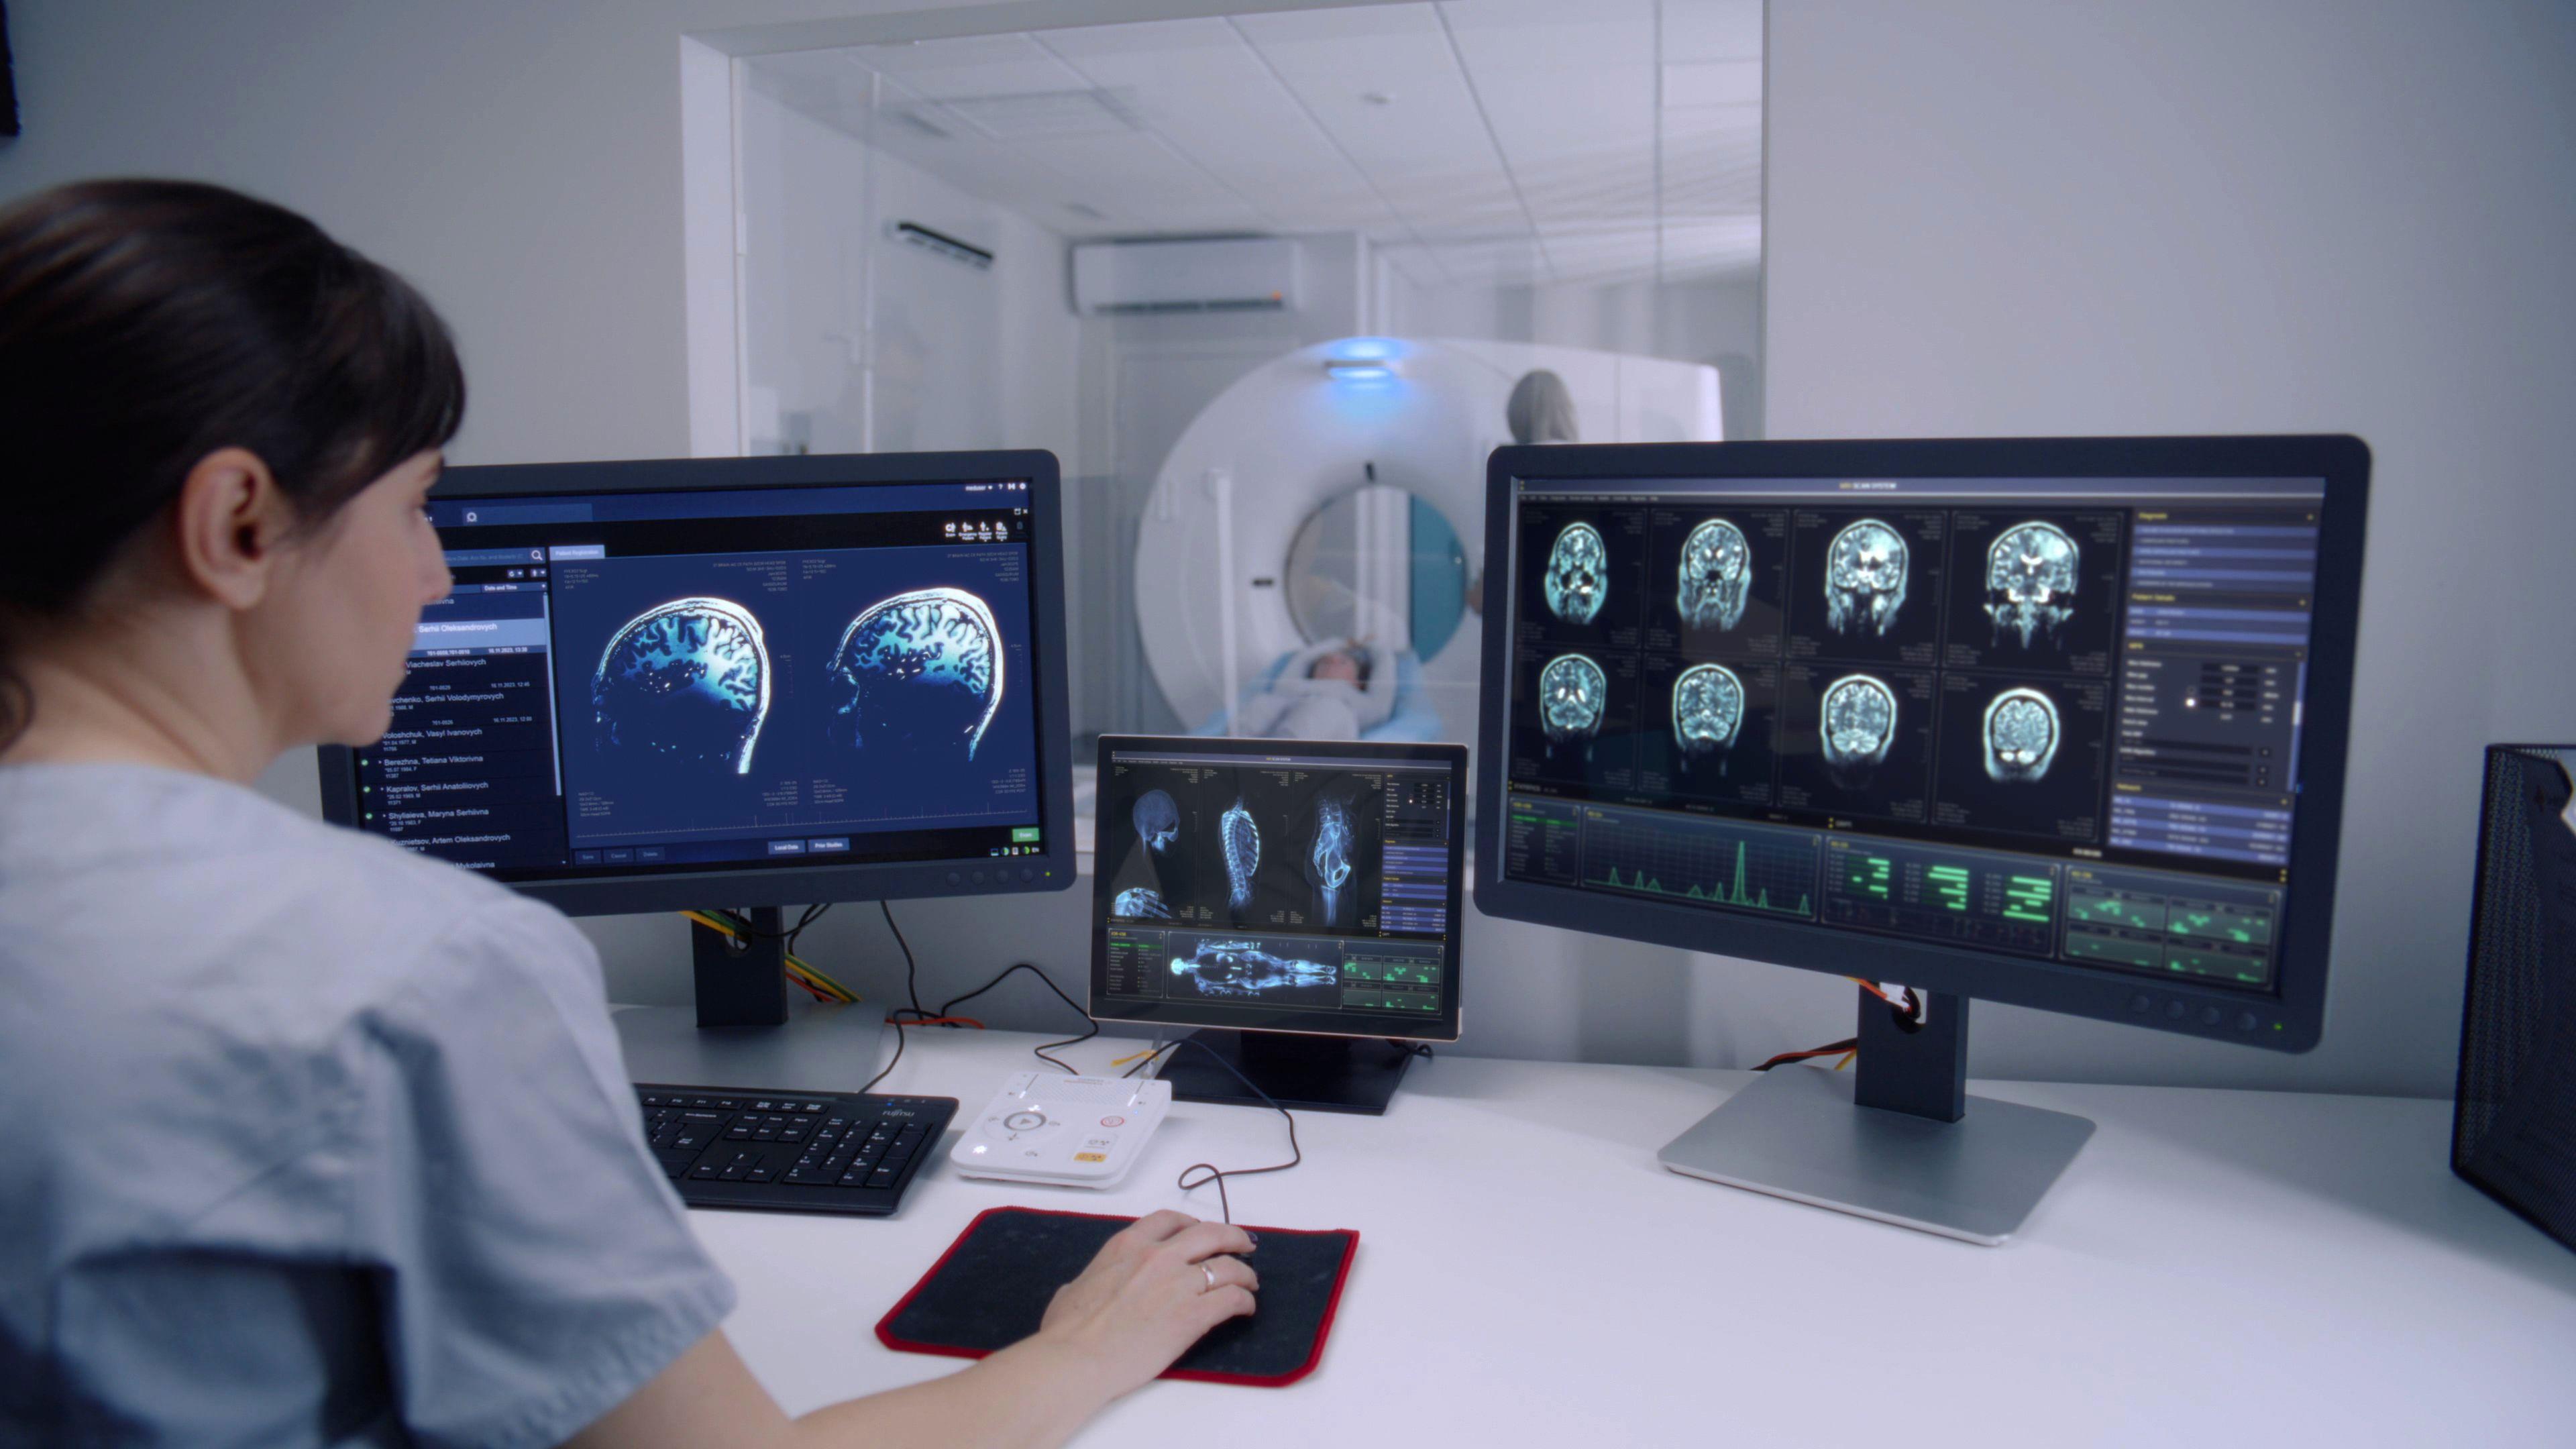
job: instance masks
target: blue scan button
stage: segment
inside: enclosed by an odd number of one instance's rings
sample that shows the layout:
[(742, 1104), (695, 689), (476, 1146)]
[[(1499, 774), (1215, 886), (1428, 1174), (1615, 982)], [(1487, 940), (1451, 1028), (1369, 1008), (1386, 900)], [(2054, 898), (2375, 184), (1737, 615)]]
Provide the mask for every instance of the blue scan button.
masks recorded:
[(605, 862), (611, 864), (625, 864), (634, 862), (635, 854), (633, 848), (612, 848), (604, 852)]
[(601, 852), (594, 850), (582, 850), (573, 852), (573, 864), (578, 865), (598, 865), (601, 861)]
[(806, 844), (810, 853), (847, 852), (850, 848), (850, 841), (848, 837), (811, 838)]
[(645, 846), (636, 848), (635, 860), (640, 863), (663, 863), (667, 858), (666, 848), (659, 846)]
[(772, 856), (803, 855), (806, 849), (806, 842), (800, 838), (788, 840), (772, 840), (767, 843), (767, 853)]

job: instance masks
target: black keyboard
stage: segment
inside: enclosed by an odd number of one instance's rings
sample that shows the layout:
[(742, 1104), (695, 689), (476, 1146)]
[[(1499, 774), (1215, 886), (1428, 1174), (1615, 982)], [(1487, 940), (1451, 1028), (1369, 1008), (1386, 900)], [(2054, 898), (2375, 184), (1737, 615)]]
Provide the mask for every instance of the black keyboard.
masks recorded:
[(890, 1216), (960, 1106), (956, 1099), (768, 1091), (637, 1083), (645, 1133), (664, 1171), (689, 1206)]

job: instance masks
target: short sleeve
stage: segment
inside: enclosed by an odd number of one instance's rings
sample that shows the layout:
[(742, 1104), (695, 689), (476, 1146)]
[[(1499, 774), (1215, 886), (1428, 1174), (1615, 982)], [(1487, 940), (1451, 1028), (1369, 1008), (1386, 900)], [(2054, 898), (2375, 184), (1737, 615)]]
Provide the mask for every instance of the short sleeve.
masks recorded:
[(681, 1206), (644, 1144), (589, 943), (554, 911), (512, 900), (474, 913), (431, 947), (419, 968), (361, 1024), (358, 1161), (382, 1166), (354, 1185), (352, 1240), (378, 1271), (387, 1356), (401, 1421), (422, 1445), (556, 1445), (638, 1390), (731, 1311), (734, 1290), (694, 1238)]

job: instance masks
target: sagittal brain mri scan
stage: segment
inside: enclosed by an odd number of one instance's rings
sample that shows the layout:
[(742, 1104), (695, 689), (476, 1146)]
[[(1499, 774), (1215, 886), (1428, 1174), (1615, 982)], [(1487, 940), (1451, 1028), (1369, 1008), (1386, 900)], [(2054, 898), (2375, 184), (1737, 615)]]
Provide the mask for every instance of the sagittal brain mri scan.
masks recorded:
[(1996, 538), (1988, 550), (1985, 610), (1991, 619), (1997, 642), (2012, 636), (2026, 649), (2043, 637), (2053, 639), (2074, 613), (2080, 551), (2074, 540), (2062, 530), (2045, 522), (2032, 521), (2012, 526)]
[(1598, 663), (1581, 654), (1564, 654), (1553, 659), (1542, 669), (1539, 684), (1546, 737), (1552, 746), (1587, 742), (1599, 733), (1606, 704), (1607, 678)]
[(694, 597), (666, 602), (634, 617), (613, 635), (593, 673), (592, 696), (595, 746), (604, 755), (633, 758), (693, 774), (748, 774), (771, 700), (771, 664), (761, 625), (744, 607), (724, 599)]
[(998, 709), (1004, 687), (1001, 637), (992, 612), (982, 599), (961, 589), (937, 587), (896, 595), (872, 606), (850, 622), (836, 650), (831, 670), (840, 700), (833, 721), (833, 738), (847, 747), (932, 760), (970, 761)]
[(1350, 902), (1346, 888), (1352, 872), (1356, 844), (1348, 802), (1338, 796), (1326, 795), (1316, 801), (1312, 839), (1305, 863), (1305, 875), (1314, 893), (1315, 912), (1320, 923), (1335, 926), (1348, 925), (1343, 908)]
[(1111, 914), (1117, 918), (1137, 920), (1170, 920), (1175, 918), (1159, 891), (1148, 887), (1132, 887), (1119, 892), (1113, 899)]
[(1830, 776), (1843, 788), (1856, 788), (1867, 783), (1891, 751), (1897, 728), (1897, 698), (1889, 686), (1873, 676), (1857, 674), (1836, 679), (1822, 696), (1821, 749)]
[(1180, 824), (1178, 809), (1171, 795), (1159, 788), (1147, 792), (1137, 800), (1130, 814), (1139, 840), (1148, 849), (1159, 854), (1168, 852), (1177, 840)]
[(2045, 693), (2029, 688), (2013, 688), (1998, 693), (1984, 711), (1983, 732), (1985, 768), (1990, 778), (1999, 782), (2037, 782), (2045, 777), (2056, 754), (2063, 730), (2056, 705)]
[(1676, 680), (1672, 699), (1672, 728), (1676, 744), (1686, 758), (1732, 749), (1742, 726), (1745, 697), (1741, 679), (1732, 671), (1717, 664), (1702, 664), (1684, 671)]
[(1559, 619), (1571, 624), (1588, 625), (1596, 618), (1603, 604), (1607, 587), (1607, 550), (1601, 535), (1589, 524), (1577, 522), (1562, 528), (1551, 549), (1543, 582), (1546, 606)]
[(1838, 633), (1885, 636), (1906, 601), (1910, 555), (1904, 539), (1891, 525), (1876, 519), (1861, 519), (1837, 532), (1827, 550), (1826, 584), (1829, 626)]
[(1743, 616), (1751, 575), (1750, 546), (1745, 534), (1735, 524), (1722, 518), (1703, 521), (1685, 537), (1680, 564), (1678, 607), (1685, 626), (1696, 629), (1732, 630)]
[(1207, 940), (1199, 942), (1190, 957), (1173, 957), (1169, 965), (1173, 975), (1201, 996), (1255, 998), (1284, 990), (1333, 986), (1339, 979), (1338, 965), (1282, 957), (1265, 950), (1260, 942), (1249, 940)]
[(1250, 904), (1261, 855), (1261, 841), (1257, 823), (1239, 798), (1220, 818), (1221, 843), (1229, 884), (1229, 903), (1239, 911)]

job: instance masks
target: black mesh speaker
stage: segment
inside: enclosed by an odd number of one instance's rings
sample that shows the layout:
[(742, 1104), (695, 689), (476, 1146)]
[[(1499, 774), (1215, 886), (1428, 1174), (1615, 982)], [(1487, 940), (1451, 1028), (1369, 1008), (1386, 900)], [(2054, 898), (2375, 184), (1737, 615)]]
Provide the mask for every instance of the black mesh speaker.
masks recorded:
[(2576, 758), (2576, 746), (2493, 746), (2487, 751), (2480, 854), (2467, 974), (2452, 1153), (2454, 1172), (2565, 1245), (2576, 1249), (2576, 834), (2563, 816), (2575, 791), (2563, 760)]

